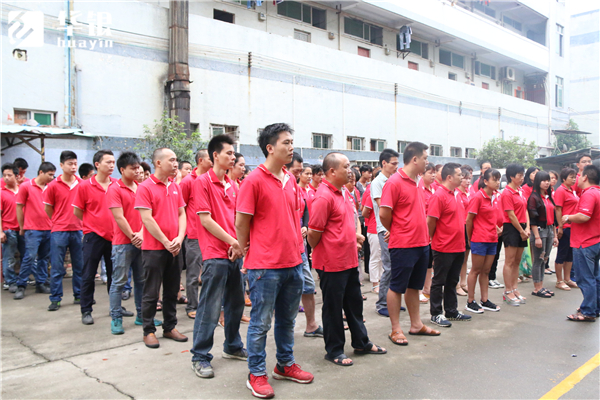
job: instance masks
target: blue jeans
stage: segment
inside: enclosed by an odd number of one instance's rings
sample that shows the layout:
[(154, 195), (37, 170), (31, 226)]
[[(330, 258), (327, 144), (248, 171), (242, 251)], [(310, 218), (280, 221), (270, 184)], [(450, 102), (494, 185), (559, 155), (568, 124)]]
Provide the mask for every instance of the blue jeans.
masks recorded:
[(51, 243), (51, 269), (50, 273), (51, 277), (50, 284), (51, 292), (50, 297), (50, 301), (61, 301), (63, 294), (63, 278), (66, 273), (64, 266), (64, 260), (68, 246), (70, 252), (73, 276), (72, 277), (73, 295), (76, 299), (80, 297), (80, 293), (83, 265), (83, 242), (82, 244), (83, 235), (82, 231), (62, 231), (60, 232), (52, 232), (50, 241)]
[(240, 323), (245, 305), (244, 299), (242, 277), (240, 270), (242, 263), (241, 258), (232, 263), (227, 259), (208, 259), (203, 262), (202, 275), (202, 288), (199, 299), (194, 323), (193, 344), (191, 351), (193, 355), (192, 361), (211, 361), (213, 356), (210, 352), (214, 342), (214, 331), (217, 326), (222, 304), (224, 304), (225, 332), (225, 341), (223, 347), (223, 352), (232, 355), (243, 348), (243, 343), (239, 331)]
[(19, 235), (17, 231), (9, 230), (4, 231), (7, 238), (6, 242), (2, 244), (2, 270), (4, 277), (4, 281), (9, 285), (17, 284), (17, 277), (14, 270), (14, 267), (16, 263), (16, 259), (15, 255), (18, 249), (22, 259), (23, 257), (24, 249), (23, 237)]
[(131, 281), (132, 283), (132, 270), (131, 267), (128, 273), (128, 278), (126, 283), (123, 288), (123, 291), (131, 292), (132, 290)]
[(600, 242), (592, 246), (584, 248), (573, 248), (573, 266), (576, 270), (577, 284), (580, 288), (583, 295), (583, 300), (580, 307), (581, 313), (587, 316), (595, 317), (600, 311)]
[(376, 303), (376, 310), (387, 309), (387, 292), (388, 292), (391, 280), (391, 260), (388, 245), (385, 241), (384, 237), (386, 232), (378, 232), (378, 238), (381, 250), (382, 274), (380, 279), (379, 290), (379, 295), (378, 299)]
[(292, 366), (295, 362), (293, 352), (295, 319), (297, 315), (304, 282), (302, 268), (302, 263), (294, 267), (278, 269), (248, 269), (248, 274), (250, 290), (250, 298), (252, 303), (251, 318), (247, 336), (248, 364), (250, 372), (256, 376), (266, 375), (266, 336), (271, 327), (273, 314), (275, 310), (275, 323), (274, 336), (277, 349), (276, 358), (279, 366)]
[(27, 230), (25, 233), (25, 255), (22, 259), (21, 267), (17, 283), (18, 287), (26, 287), (28, 278), (30, 274), (34, 274), (37, 285), (45, 284), (48, 278), (48, 264), (51, 244), (50, 241), (50, 230), (37, 231), (35, 230)]
[(137, 248), (132, 244), (112, 245), (112, 263), (113, 267), (112, 274), (112, 281), (109, 293), (110, 312), (112, 319), (122, 318), (121, 295), (124, 287), (127, 282), (128, 274), (130, 267), (133, 272), (133, 277), (135, 289), (134, 293), (134, 297), (137, 314), (141, 318), (141, 309), (144, 280), (144, 274), (142, 264), (141, 250)]

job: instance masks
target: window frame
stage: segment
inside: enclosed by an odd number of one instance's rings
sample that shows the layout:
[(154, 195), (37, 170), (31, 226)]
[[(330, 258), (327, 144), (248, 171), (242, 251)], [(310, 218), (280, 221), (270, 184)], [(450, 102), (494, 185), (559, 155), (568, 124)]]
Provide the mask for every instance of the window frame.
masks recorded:
[[(450, 147), (450, 156), (456, 158), (463, 158), (462, 155), (462, 148), (460, 147)], [(457, 153), (458, 155), (454, 154)]]
[[(312, 132), (312, 147), (318, 149), (331, 149), (332, 147), (333, 138), (331, 134), (317, 133)], [(327, 138), (327, 142), (328, 146), (323, 147), (325, 146), (317, 147), (316, 144), (316, 140), (314, 140), (318, 137), (319, 137), (321, 141), (321, 145), (323, 144), (323, 140)]]
[(560, 108), (564, 108), (564, 78), (557, 76), (554, 77), (556, 78), (555, 85), (555, 107)]
[[(348, 16), (344, 16), (344, 28), (343, 33), (353, 38), (357, 38), (373, 45), (383, 47), (383, 34), (384, 28), (367, 22), (361, 19)], [(350, 19), (356, 22), (360, 22), (363, 26), (362, 28), (363, 32), (363, 36), (358, 36), (353, 33), (347, 32), (347, 26), (346, 20)], [(374, 42), (373, 39), (374, 36), (372, 30), (373, 28), (381, 31), (381, 43)], [(368, 39), (365, 35), (365, 28), (369, 26), (368, 35)]]
[[(215, 123), (209, 123), (209, 135), (211, 140), (215, 135), (223, 134), (230, 135), (234, 139), (235, 143), (239, 143), (240, 137), (240, 132), (239, 125), (231, 125)], [(223, 133), (215, 134), (215, 128), (219, 129), (223, 129)], [(230, 129), (235, 127), (235, 130)]]
[(411, 143), (408, 141), (406, 141), (398, 140), (397, 146), (398, 150), (399, 153), (402, 154), (404, 153), (406, 146), (407, 146)]
[[(50, 124), (46, 125), (47, 126), (55, 126), (56, 124), (56, 112), (50, 111), (36, 110), (30, 109), (14, 108), (13, 111), (13, 116), (18, 112), (23, 112), (27, 113), (27, 116), (26, 121), (32, 119), (39, 123), (40, 122), (35, 119), (35, 114), (45, 115), (49, 115), (50, 117)], [(42, 125), (41, 122), (40, 125)]]
[[(372, 150), (369, 151), (379, 152), (382, 152), (386, 147), (386, 141), (382, 139), (370, 139), (370, 144), (372, 149), (373, 145), (373, 142), (375, 142), (375, 150), (370, 149)], [(381, 145), (381, 149), (379, 149), (380, 146), (378, 145)]]
[(564, 57), (564, 26), (561, 25), (557, 23), (556, 26), (557, 27), (556, 34), (556, 40), (557, 40), (556, 44), (557, 48), (556, 47), (556, 52), (559, 56), (560, 57)]
[[(279, 17), (286, 18), (301, 24), (313, 27), (319, 29), (323, 30), (327, 30), (327, 10), (323, 9), (304, 3), (292, 0), (288, 0), (277, 4), (276, 15)], [(280, 6), (284, 7), (288, 7), (291, 3), (296, 3), (300, 5), (300, 18), (298, 19), (285, 14), (280, 14)], [(314, 20), (314, 16), (313, 9), (325, 13), (324, 23), (324, 27), (320, 26), (321, 24), (315, 26)], [(310, 9), (310, 21), (306, 21), (305, 14), (306, 9)]]
[[(430, 144), (429, 149), (429, 155), (439, 157), (443, 157), (443, 146), (438, 144)], [(439, 154), (434, 154), (434, 149), (439, 149)]]
[(465, 158), (474, 159), (476, 158), (477, 150), (474, 148), (470, 148), (466, 147), (465, 150)]
[[(464, 71), (465, 69), (465, 56), (454, 52), (450, 50), (442, 49), (440, 47), (438, 57), (439, 61), (440, 64), (448, 66), (448, 67), (457, 68)], [(441, 60), (442, 56), (441, 57), (441, 52), (449, 53), (450, 55), (450, 64), (443, 63)], [(460, 57), (462, 65), (462, 67), (455, 64), (455, 60), (454, 62), (455, 56), (456, 58)]]
[[(364, 142), (365, 138), (363, 137), (351, 136), (347, 136), (346, 141), (346, 146), (347, 150), (358, 151), (364, 151)], [(354, 146), (355, 140), (359, 140), (360, 142), (360, 149), (355, 149)], [(348, 148), (348, 144), (350, 144), (350, 148)]]

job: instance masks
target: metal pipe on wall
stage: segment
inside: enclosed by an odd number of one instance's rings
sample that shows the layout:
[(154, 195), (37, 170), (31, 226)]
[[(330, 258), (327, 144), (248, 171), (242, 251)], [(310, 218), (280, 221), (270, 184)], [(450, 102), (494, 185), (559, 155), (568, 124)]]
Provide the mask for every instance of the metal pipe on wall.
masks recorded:
[(169, 90), (169, 109), (171, 118), (178, 117), (178, 121), (184, 123), (186, 133), (190, 134), (190, 88), (188, 54), (188, 43), (189, 35), (188, 31), (189, 9), (189, 4), (188, 0), (180, 0), (182, 1), (171, 0), (169, 11), (169, 34), (169, 58), (168, 77), (167, 82)]

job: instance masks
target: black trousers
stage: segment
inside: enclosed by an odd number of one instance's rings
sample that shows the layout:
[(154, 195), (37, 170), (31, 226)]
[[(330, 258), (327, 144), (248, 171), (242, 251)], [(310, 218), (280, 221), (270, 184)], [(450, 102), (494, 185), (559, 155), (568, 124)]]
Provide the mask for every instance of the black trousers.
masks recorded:
[(162, 326), (164, 332), (169, 332), (176, 327), (177, 323), (176, 311), (177, 297), (180, 286), (180, 269), (181, 253), (175, 257), (167, 250), (142, 250), (142, 262), (145, 280), (143, 289), (142, 304), (142, 315), (144, 336), (156, 332), (156, 328), (154, 324), (154, 318), (156, 314), (157, 302), (159, 298), (161, 283), (163, 287), (162, 306), (162, 310), (164, 321)]
[(365, 240), (363, 243), (362, 247), (364, 258), (364, 267), (365, 273), (369, 274), (370, 251), (370, 246), (367, 237), (367, 227), (364, 225), (362, 225), (362, 234), (365, 238)]
[(84, 235), (83, 242), (83, 258), (84, 262), (82, 276), (80, 306), (82, 312), (93, 312), (93, 306), (95, 287), (95, 276), (97, 272), (99, 263), (104, 256), (107, 278), (107, 290), (110, 294), (110, 288), (112, 281), (112, 271), (113, 269), (111, 256), (112, 250), (112, 243), (93, 232)]
[(325, 272), (318, 270), (323, 299), (322, 313), (325, 347), (328, 356), (334, 358), (344, 353), (345, 335), (342, 309), (345, 313), (351, 336), (351, 346), (356, 349), (365, 349), (369, 343), (369, 339), (366, 328), (363, 322), (363, 304), (362, 295), (358, 278), (359, 274), (357, 267), (339, 272)]
[(491, 280), (496, 280), (496, 276), (498, 261), (499, 259), (502, 246), (502, 237), (499, 237), (496, 252), (496, 254), (489, 273), (488, 279)]
[(458, 305), (456, 287), (460, 279), (460, 273), (466, 252), (452, 253), (448, 253), (438, 252), (433, 250), (434, 263), (433, 267), (434, 271), (430, 292), (430, 312), (432, 316), (438, 315), (442, 314), (442, 301), (446, 317), (455, 317), (458, 313)]

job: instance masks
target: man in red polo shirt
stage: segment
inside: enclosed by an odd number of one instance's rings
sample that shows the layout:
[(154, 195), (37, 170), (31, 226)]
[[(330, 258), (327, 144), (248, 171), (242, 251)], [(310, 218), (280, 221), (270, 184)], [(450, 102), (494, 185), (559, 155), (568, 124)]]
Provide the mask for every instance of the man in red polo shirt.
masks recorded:
[(208, 143), (209, 160), (215, 165), (207, 173), (200, 176), (193, 184), (193, 191), (200, 222), (197, 226), (199, 241), (204, 259), (204, 268), (202, 274), (203, 284), (198, 304), (194, 326), (192, 368), (198, 377), (205, 378), (212, 378), (214, 374), (211, 364), (213, 357), (210, 353), (213, 346), (214, 332), (218, 322), (221, 308), (224, 304), (225, 328), (225, 341), (223, 345), (223, 358), (246, 360), (248, 354), (243, 344), (239, 331), (240, 322), (245, 305), (241, 270), (243, 251), (236, 239), (235, 230), (235, 213), (237, 186), (227, 175), (227, 170), (233, 168), (236, 159), (233, 139), (227, 135), (217, 135)]
[(324, 158), (323, 165), (325, 176), (314, 198), (309, 224), (308, 240), (313, 248), (313, 265), (319, 274), (323, 298), (322, 314), (326, 354), (325, 359), (337, 365), (346, 366), (352, 365), (353, 361), (344, 354), (345, 335), (342, 310), (345, 314), (352, 337), (352, 344), (355, 354), (386, 354), (386, 350), (370, 342), (363, 320), (363, 304), (358, 271), (358, 251), (365, 239), (361, 232), (353, 202), (348, 200), (351, 195), (344, 186), (349, 180), (350, 174), (354, 174), (347, 156), (333, 151)]
[[(442, 183), (429, 200), (427, 223), (429, 235), (432, 240), (433, 260), (434, 273), (430, 291), (430, 305), (431, 321), (439, 326), (449, 327), (453, 324), (448, 320), (467, 321), (472, 317), (458, 311), (456, 287), (460, 278), (460, 274), (465, 255), (465, 210), (456, 188), (461, 184), (462, 175), (460, 163), (446, 163), (441, 170)], [(445, 317), (442, 312), (442, 301), (445, 312)]]
[(179, 186), (172, 179), (176, 176), (178, 164), (176, 154), (168, 148), (159, 148), (154, 151), (152, 159), (155, 167), (155, 173), (138, 186), (134, 207), (139, 210), (145, 230), (142, 246), (142, 261), (145, 277), (142, 305), (142, 314), (145, 345), (150, 348), (159, 348), (159, 342), (155, 334), (156, 330), (154, 319), (161, 283), (163, 287), (163, 337), (183, 343), (189, 339), (177, 331), (176, 307), (180, 284), (180, 252), (186, 229), (185, 207)]
[(600, 185), (600, 169), (594, 165), (588, 165), (583, 170), (578, 183), (582, 193), (578, 205), (578, 213), (574, 215), (565, 215), (561, 218), (563, 223), (571, 223), (571, 245), (573, 249), (573, 265), (576, 271), (577, 283), (583, 295), (583, 299), (578, 312), (567, 317), (570, 320), (579, 322), (583, 321), (592, 322), (600, 315)]
[(385, 229), (390, 232), (389, 247), (391, 262), (391, 276), (387, 299), (388, 310), (392, 326), (392, 333), (388, 336), (394, 344), (403, 346), (408, 344), (399, 322), (399, 317), (402, 295), (405, 294), (405, 300), (411, 323), (409, 334), (416, 335), (437, 335), (441, 333), (424, 325), (421, 320), (419, 310), (419, 290), (423, 289), (427, 271), (429, 255), (429, 244), (430, 240), (427, 230), (424, 199), (419, 190), (416, 182), (418, 175), (424, 173), (427, 162), (427, 152), (428, 146), (419, 142), (412, 142), (405, 149), (403, 156), (404, 167), (391, 176), (385, 184), (380, 202), (381, 206), (379, 210), (380, 220)]
[(36, 293), (50, 294), (50, 289), (46, 282), (48, 278), (48, 261), (50, 253), (50, 234), (52, 223), (44, 211), (43, 194), (49, 184), (54, 178), (56, 168), (51, 162), (43, 162), (38, 169), (38, 175), (35, 179), (25, 182), (20, 185), (16, 200), (17, 206), (16, 212), (21, 234), (25, 236), (25, 254), (23, 258), (17, 282), (17, 290), (14, 296), (14, 300), (23, 299), (29, 276), (32, 272), (36, 280)]
[(73, 212), (83, 223), (83, 257), (84, 263), (82, 276), (81, 295), (80, 303), (82, 315), (82, 324), (89, 325), (95, 323), (92, 316), (95, 288), (95, 277), (100, 261), (104, 256), (107, 276), (107, 290), (109, 294), (112, 280), (112, 242), (114, 230), (112, 216), (108, 206), (106, 193), (108, 189), (116, 180), (110, 176), (114, 170), (116, 160), (111, 150), (100, 150), (94, 154), (93, 163), (97, 173), (89, 179), (81, 181), (77, 186), (77, 190), (73, 202)]
[(484, 161), (480, 163), (480, 174), (478, 179), (473, 183), (469, 189), (469, 192), (471, 196), (476, 194), (479, 190), (479, 183), (484, 174), (487, 170), (492, 168), (491, 163), (487, 161)]
[(186, 313), (189, 318), (195, 318), (199, 295), (198, 290), (203, 258), (198, 242), (196, 206), (196, 202), (193, 195), (193, 184), (198, 177), (209, 171), (212, 166), (207, 149), (202, 149), (197, 152), (195, 159), (197, 167), (181, 181), (180, 186), (184, 202), (186, 205), (185, 211), (187, 220), (186, 237), (183, 244), (185, 249), (186, 269), (186, 289), (188, 301), (186, 305)]
[(309, 183), (309, 188), (316, 192), (317, 189), (321, 183), (324, 176), (324, 172), (322, 166), (318, 164), (316, 164), (312, 166), (312, 180), (310, 184)]
[(79, 305), (83, 264), (82, 241), (83, 237), (81, 221), (73, 214), (72, 207), (77, 185), (82, 180), (76, 176), (77, 170), (77, 156), (73, 151), (65, 150), (60, 154), (60, 166), (63, 173), (50, 183), (45, 191), (44, 201), (45, 205), (45, 212), (52, 221), (51, 242), (51, 284), (50, 305), (47, 311), (55, 311), (59, 309), (63, 294), (63, 278), (65, 274), (64, 259), (68, 247), (70, 254), (73, 275), (72, 280), (74, 303)]
[(578, 160), (576, 164), (578, 171), (576, 178), (576, 181), (574, 186), (574, 190), (578, 197), (581, 197), (582, 191), (582, 190), (578, 184), (581, 176), (584, 169), (587, 165), (592, 165), (592, 160), (590, 155), (586, 154), (581, 154), (577, 156)]
[(294, 177), (283, 167), (293, 159), (293, 131), (287, 124), (277, 123), (265, 127), (257, 140), (266, 159), (265, 163), (259, 166), (245, 178), (237, 201), (236, 232), (240, 247), (244, 248), (249, 244), (244, 266), (248, 271), (252, 308), (247, 340), (249, 373), (247, 385), (255, 397), (272, 398), (275, 392), (268, 383), (265, 346), (267, 333), (270, 329), (272, 316), (275, 310), (275, 340), (277, 344), (277, 364), (273, 373), (274, 379), (288, 379), (298, 383), (311, 383), (314, 378), (312, 374), (301, 370), (295, 362), (293, 351), (294, 339), (294, 322), (297, 315), (303, 286), (302, 262), (298, 232), (300, 203), (299, 188)]
[(5, 185), (1, 188), (1, 204), (0, 239), (2, 246), (2, 270), (4, 277), (5, 289), (7, 288), (11, 294), (17, 292), (17, 279), (14, 268), (16, 261), (15, 255), (18, 249), (22, 259), (25, 252), (24, 239), (19, 233), (19, 226), (16, 214), (16, 200), (19, 189), (17, 181), (18, 169), (12, 164), (4, 164), (2, 167), (2, 181)]

